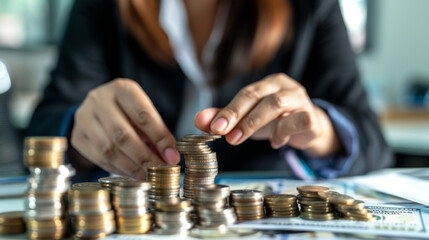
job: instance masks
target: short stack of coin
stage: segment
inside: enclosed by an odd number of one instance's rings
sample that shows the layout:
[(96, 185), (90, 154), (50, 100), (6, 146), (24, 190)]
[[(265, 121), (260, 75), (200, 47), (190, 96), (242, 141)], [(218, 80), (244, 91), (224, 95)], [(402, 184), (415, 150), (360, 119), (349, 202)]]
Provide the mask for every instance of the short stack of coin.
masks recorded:
[(24, 150), (23, 154), (24, 158), (24, 166), (29, 167), (52, 168), (57, 168), (64, 164), (64, 153), (67, 149), (67, 139), (63, 137), (27, 137), (24, 141)]
[(357, 200), (349, 196), (333, 191), (327, 192), (318, 192), (319, 197), (329, 202), (335, 209), (335, 210), (341, 214), (341, 218), (346, 220), (365, 221), (373, 221), (374, 217), (372, 213), (365, 207), (365, 202)]
[(154, 202), (159, 199), (178, 198), (180, 191), (180, 166), (174, 165), (159, 165), (155, 166), (147, 167), (147, 179), (151, 184), (151, 188), (148, 193), (149, 201)]
[(110, 192), (107, 190), (102, 188), (99, 183), (90, 182), (88, 183), (79, 183), (73, 184), (72, 188), (69, 192), (69, 212), (71, 220), (72, 233), (75, 238), (102, 238), (116, 231), (116, 228), (114, 212), (112, 209), (110, 199)]
[(122, 176), (110, 176), (112, 177), (107, 177), (99, 178), (98, 181), (101, 187), (109, 190), (110, 192), (115, 182), (122, 181), (132, 180), (131, 178)]
[(189, 212), (193, 210), (192, 209), (191, 201), (188, 199), (171, 198), (169, 199), (161, 199), (156, 201), (155, 206), (155, 220), (156, 226), (155, 233), (162, 235), (187, 234), (188, 230), (192, 228), (193, 224), (189, 216)]
[(181, 142), (176, 142), (176, 149), (184, 156), (185, 164), (185, 170), (183, 190), (184, 198), (193, 199), (194, 190), (194, 186), (201, 185), (212, 185), (218, 172), (218, 164), (216, 155), (206, 143), (221, 138), (221, 135), (197, 134), (191, 134), (183, 137)]
[(265, 217), (264, 204), (264, 197), (262, 192), (257, 190), (232, 190), (230, 198), (230, 205), (234, 207), (237, 217), (238, 221), (255, 220), (261, 219)]
[(23, 217), (23, 212), (17, 211), (13, 212), (8, 212), (0, 213), (0, 234), (15, 234), (24, 233), (25, 231), (25, 225)]
[(297, 198), (295, 195), (285, 194), (270, 194), (272, 195), (267, 195), (264, 197), (264, 201), (267, 218), (268, 217), (285, 218), (296, 217), (299, 215), (299, 211), (297, 202)]
[(318, 193), (323, 192), (328, 192), (329, 188), (321, 186), (302, 186), (297, 187), (298, 193), (299, 191), (298, 200), (301, 210), (300, 217), (304, 219), (311, 220), (324, 221), (331, 220), (335, 219), (335, 214), (329, 202), (319, 197)]
[(43, 238), (54, 239), (61, 239), (66, 235), (67, 229), (67, 223), (65, 219), (66, 206), (65, 201), (65, 195), (70, 187), (70, 177), (75, 174), (75, 170), (70, 166), (61, 165), (56, 168), (49, 168), (29, 167), (30, 174), (28, 178), (28, 190), (26, 191), (24, 199), (25, 203), (25, 211), (24, 215), (27, 228), (27, 236), (31, 239), (39, 239)]
[(194, 198), (193, 203), (196, 207), (197, 212), (199, 217), (199, 221), (198, 225), (202, 227), (211, 228), (217, 228), (227, 226), (233, 224), (237, 221), (237, 218), (234, 211), (234, 208), (225, 207), (228, 199), (230, 195), (230, 187), (226, 185), (215, 185), (203, 186), (194, 186)]
[(127, 180), (120, 180), (113, 182), (113, 186), (111, 191), (113, 199), (113, 205), (116, 213), (117, 227), (117, 232), (121, 234), (142, 234), (148, 232), (151, 227), (151, 215), (148, 209), (148, 192), (151, 188), (151, 184), (148, 182), (142, 182), (129, 179)]

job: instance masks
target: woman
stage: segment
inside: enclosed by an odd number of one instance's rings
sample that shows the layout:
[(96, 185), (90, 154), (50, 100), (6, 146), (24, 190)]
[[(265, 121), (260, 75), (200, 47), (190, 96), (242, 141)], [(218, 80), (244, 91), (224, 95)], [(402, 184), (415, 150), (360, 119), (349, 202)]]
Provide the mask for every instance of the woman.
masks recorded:
[(110, 172), (144, 179), (147, 166), (157, 164), (178, 164), (180, 156), (175, 149), (175, 136), (178, 140), (185, 134), (200, 130), (225, 136), (224, 140), (215, 143), (214, 148), (218, 155), (219, 170), (291, 170), (300, 178), (333, 178), (341, 176), (361, 174), (392, 165), (392, 156), (384, 141), (359, 79), (358, 72), (337, 1), (331, 0), (234, 0), (145, 0), (77, 0), (74, 5), (60, 53), (58, 64), (46, 89), (44, 97), (34, 114), (30, 128), (31, 135), (68, 135), (71, 141), (70, 160), (82, 175), (84, 171), (93, 174), (99, 167)]

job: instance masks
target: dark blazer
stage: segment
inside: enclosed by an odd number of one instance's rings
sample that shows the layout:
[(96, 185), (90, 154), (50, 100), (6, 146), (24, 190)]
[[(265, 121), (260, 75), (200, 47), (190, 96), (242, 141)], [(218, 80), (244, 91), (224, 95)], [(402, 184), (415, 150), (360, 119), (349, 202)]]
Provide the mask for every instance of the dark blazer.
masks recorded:
[[(160, 113), (169, 129), (174, 132), (182, 104), (185, 76), (178, 66), (162, 66), (157, 64), (148, 57), (131, 34), (122, 26), (116, 0), (76, 0), (70, 18), (60, 50), (58, 65), (52, 73), (50, 82), (44, 92), (44, 97), (35, 112), (29, 127), (29, 135), (58, 135), (59, 129), (67, 110), (83, 101), (88, 91), (117, 77), (129, 78), (138, 82), (149, 96)], [(365, 91), (360, 81), (358, 71), (337, 1), (331, 0), (294, 0), (293, 4), (294, 12), (294, 37), (291, 44), (283, 46), (264, 69), (239, 74), (219, 88), (215, 104), (218, 108), (225, 106), (243, 86), (259, 80), (272, 73), (285, 73), (303, 85), (311, 98), (319, 98), (329, 102), (341, 113), (355, 125), (359, 136), (359, 154), (348, 175), (364, 174), (368, 171), (391, 166), (393, 162), (392, 155), (383, 138), (377, 123), (377, 118), (370, 108)], [(249, 140), (238, 146), (231, 146), (222, 140), (213, 145), (218, 155), (220, 170), (278, 170), (287, 169), (286, 163), (277, 150), (272, 149), (268, 141), (255, 141)]]

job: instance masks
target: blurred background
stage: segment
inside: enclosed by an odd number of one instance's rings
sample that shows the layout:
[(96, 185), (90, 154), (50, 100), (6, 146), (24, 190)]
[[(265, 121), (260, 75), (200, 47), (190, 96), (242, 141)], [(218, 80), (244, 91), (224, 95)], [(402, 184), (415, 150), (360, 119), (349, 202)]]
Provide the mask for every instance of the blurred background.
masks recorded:
[[(429, 166), (429, 46), (429, 29), (428, 0), (342, 0), (340, 2), (352, 45), (356, 52), (363, 82), (368, 92), (372, 106), (379, 115), (385, 137), (395, 152), (397, 159), (396, 167), (412, 167)], [(11, 86), (0, 84), (0, 175), (15, 175), (23, 172), (21, 164), (21, 145), (30, 118), (57, 59), (58, 47), (73, 0), (0, 0), (0, 60), (5, 63), (9, 71)]]

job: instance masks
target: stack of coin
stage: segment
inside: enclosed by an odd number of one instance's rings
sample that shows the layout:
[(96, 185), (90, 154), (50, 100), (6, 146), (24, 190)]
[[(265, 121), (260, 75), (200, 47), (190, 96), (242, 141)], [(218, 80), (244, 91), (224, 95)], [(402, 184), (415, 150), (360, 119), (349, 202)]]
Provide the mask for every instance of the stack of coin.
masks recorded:
[(227, 226), (235, 223), (237, 219), (233, 208), (226, 207), (227, 200), (230, 195), (230, 187), (226, 185), (217, 185), (213, 185), (205, 186), (194, 186), (194, 198), (193, 202), (196, 207), (198, 214), (200, 220), (198, 225), (202, 227), (209, 228), (217, 228)]
[(110, 192), (107, 190), (102, 188), (99, 183), (90, 182), (88, 183), (79, 183), (73, 184), (72, 188), (69, 192), (69, 215), (70, 213), (72, 231), (75, 238), (101, 238), (105, 237), (109, 234), (113, 233), (116, 229), (114, 212), (112, 209), (110, 201)]
[(230, 205), (234, 207), (237, 217), (238, 221), (252, 220), (256, 220), (261, 219), (265, 217), (264, 206), (264, 201), (263, 192), (256, 190), (232, 190), (230, 198)]
[(326, 221), (335, 219), (335, 214), (329, 202), (319, 197), (318, 193), (324, 192), (328, 192), (329, 188), (321, 186), (301, 186), (296, 188), (299, 193), (298, 198), (301, 210), (300, 217), (304, 219), (311, 220)]
[(67, 139), (63, 137), (26, 137), (24, 143), (24, 154), (23, 152), (24, 160), (24, 166), (29, 167), (54, 168), (56, 168), (64, 164), (64, 153), (67, 149)]
[(293, 217), (297, 217), (299, 215), (299, 211), (297, 202), (297, 198), (295, 195), (285, 194), (273, 194), (271, 195), (267, 195), (264, 197), (264, 201), (266, 213), (268, 217), (285, 218)]
[(375, 219), (372, 213), (365, 207), (365, 202), (357, 200), (349, 196), (333, 191), (327, 192), (318, 192), (319, 197), (327, 201), (334, 206), (335, 210), (341, 214), (342, 219), (360, 221), (372, 221)]
[(70, 177), (75, 174), (75, 170), (70, 166), (61, 165), (57, 168), (47, 168), (31, 167), (29, 168), (30, 174), (28, 178), (28, 189), (25, 194), (25, 211), (24, 215), (27, 228), (27, 234), (30, 239), (48, 238), (51, 239), (60, 239), (65, 236), (67, 229), (67, 225), (65, 219), (66, 206), (65, 201), (65, 193), (70, 189)]
[(14, 212), (8, 212), (0, 213), (0, 234), (15, 234), (24, 233), (25, 231), (25, 226), (23, 216), (23, 212), (16, 211)]
[(149, 190), (148, 195), (149, 201), (154, 202), (159, 199), (176, 198), (179, 196), (180, 190), (180, 166), (174, 165), (159, 165), (155, 166), (147, 167), (147, 179), (151, 184), (152, 188)]
[(130, 179), (132, 178), (121, 176), (110, 176), (112, 177), (107, 177), (99, 178), (98, 181), (101, 187), (104, 188), (108, 189), (110, 191), (112, 188), (115, 182), (122, 181), (132, 180)]
[(185, 135), (181, 142), (176, 142), (176, 149), (184, 156), (185, 164), (185, 170), (183, 190), (184, 198), (193, 199), (194, 190), (194, 186), (201, 185), (212, 185), (218, 172), (218, 164), (216, 155), (206, 143), (221, 138), (221, 135), (195, 134)]
[(148, 209), (148, 192), (151, 188), (151, 184), (148, 182), (142, 182), (129, 179), (127, 180), (120, 180), (113, 182), (112, 193), (113, 201), (113, 205), (116, 212), (117, 228), (117, 232), (121, 234), (142, 234), (147, 232), (151, 227), (151, 215)]
[(169, 199), (161, 199), (156, 201), (155, 206), (156, 209), (155, 213), (156, 233), (162, 235), (187, 234), (188, 230), (192, 228), (193, 224), (189, 216), (189, 213), (192, 209), (191, 201), (187, 199), (171, 198)]

